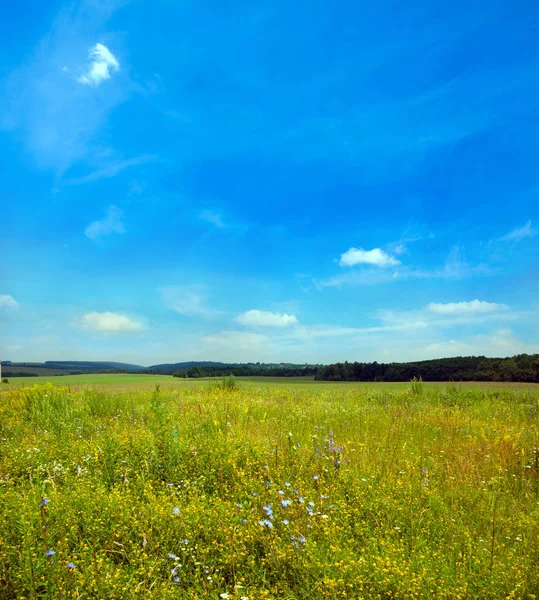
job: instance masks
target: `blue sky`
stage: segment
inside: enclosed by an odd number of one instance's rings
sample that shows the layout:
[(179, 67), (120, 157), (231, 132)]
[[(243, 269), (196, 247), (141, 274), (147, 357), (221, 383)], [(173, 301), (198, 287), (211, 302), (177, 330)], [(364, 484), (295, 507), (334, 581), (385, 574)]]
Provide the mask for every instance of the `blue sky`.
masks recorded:
[(0, 358), (4, 360), (115, 360), (145, 364), (186, 360), (326, 362), (362, 360), (395, 361), (478, 354), (497, 356), (539, 352), (539, 170), (539, 8), (535, 2), (424, 2), (234, 1), (89, 1), (6, 4), (0, 30), (4, 42), (0, 60), (0, 159), (3, 165), (0, 288)]

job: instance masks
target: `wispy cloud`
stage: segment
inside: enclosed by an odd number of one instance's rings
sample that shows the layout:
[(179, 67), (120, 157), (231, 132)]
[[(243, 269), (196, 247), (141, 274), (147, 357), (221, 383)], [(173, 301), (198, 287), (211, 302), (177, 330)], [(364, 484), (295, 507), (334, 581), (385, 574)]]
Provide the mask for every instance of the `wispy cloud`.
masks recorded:
[(507, 242), (516, 244), (524, 239), (533, 237), (537, 234), (537, 230), (532, 227), (532, 221), (528, 220), (526, 224), (520, 227), (515, 228), (507, 234), (498, 239), (500, 241)]
[(115, 233), (122, 234), (126, 232), (122, 220), (124, 211), (115, 205), (111, 205), (107, 208), (105, 216), (103, 219), (92, 222), (85, 230), (85, 235), (90, 239), (94, 240), (101, 237)]
[(116, 161), (109, 165), (91, 172), (87, 175), (75, 178), (67, 179), (63, 185), (67, 186), (71, 186), (89, 183), (102, 179), (115, 177), (118, 174), (128, 168), (156, 161), (159, 157), (156, 155), (143, 155), (135, 158), (120, 161)]
[(89, 64), (87, 68), (86, 73), (77, 78), (78, 82), (83, 84), (97, 86), (111, 77), (111, 74), (118, 71), (120, 67), (119, 62), (109, 49), (101, 43), (96, 43), (88, 52)]
[(15, 311), (19, 309), (19, 305), (15, 299), (10, 295), (0, 295), (0, 309), (6, 309), (4, 310)]
[(208, 305), (206, 289), (203, 285), (190, 284), (188, 285), (173, 285), (161, 287), (158, 290), (165, 305), (172, 310), (187, 317), (214, 318), (222, 314), (221, 311), (213, 309)]
[(357, 286), (386, 284), (399, 281), (418, 279), (440, 279), (457, 280), (475, 276), (492, 274), (493, 270), (488, 266), (484, 264), (471, 265), (466, 261), (463, 248), (457, 245), (452, 248), (443, 266), (436, 268), (425, 268), (410, 266), (403, 266), (399, 263), (394, 269), (384, 269), (383, 271), (376, 267), (371, 265), (361, 270), (356, 270), (336, 275), (321, 281), (314, 279), (313, 283), (319, 289), (326, 287), (340, 287), (344, 285)]
[(206, 209), (199, 214), (198, 218), (211, 224), (218, 228), (224, 228), (227, 226), (224, 221), (222, 214), (211, 210)]
[(289, 315), (285, 313), (278, 313), (253, 309), (243, 313), (235, 317), (235, 321), (247, 327), (272, 327), (283, 328), (298, 325), (299, 321), (295, 315)]
[(86, 314), (80, 317), (80, 325), (85, 329), (100, 332), (132, 332), (144, 329), (143, 324), (125, 315), (112, 312), (98, 312), (94, 311)]
[(398, 265), (402, 263), (381, 249), (377, 248), (368, 251), (352, 247), (347, 251), (341, 255), (339, 262), (339, 266), (350, 267), (361, 264), (373, 265), (384, 268)]
[(480, 301), (476, 299), (471, 301), (467, 301), (447, 303), (431, 303), (427, 306), (427, 310), (432, 313), (445, 316), (452, 315), (476, 315), (487, 314), (502, 311), (509, 309), (507, 305), (484, 301)]

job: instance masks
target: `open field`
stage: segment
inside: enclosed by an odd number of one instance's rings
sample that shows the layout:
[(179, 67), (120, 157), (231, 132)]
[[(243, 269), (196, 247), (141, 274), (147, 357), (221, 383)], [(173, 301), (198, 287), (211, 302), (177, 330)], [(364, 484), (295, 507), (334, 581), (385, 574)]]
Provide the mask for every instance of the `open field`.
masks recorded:
[[(194, 379), (175, 378), (169, 375), (129, 374), (81, 374), (77, 375), (8, 378), (10, 386), (30, 386), (50, 382), (57, 386), (83, 386), (106, 387), (116, 389), (153, 389), (157, 383), (164, 388), (183, 389), (191, 387), (205, 387), (217, 380), (208, 378)], [(311, 377), (241, 377), (236, 379), (244, 386), (263, 387), (280, 387), (319, 390), (356, 390), (360, 389), (377, 390), (383, 389), (392, 390), (406, 390), (410, 387), (408, 382), (383, 383), (363, 382), (340, 382), (316, 381)], [(486, 382), (464, 382), (455, 384), (458, 389), (509, 389), (517, 391), (539, 391), (539, 384), (528, 383)], [(424, 382), (425, 389), (444, 389), (451, 386), (451, 382)]]
[(202, 382), (170, 381), (151, 390), (129, 388), (133, 376), (90, 376), (126, 378), (127, 389), (109, 387), (1, 386), (0, 392), (0, 597), (8, 599), (53, 598), (250, 598), (316, 599), (321, 598), (534, 598), (539, 596), (539, 394), (528, 390), (485, 389), (475, 386), (433, 386), (412, 392), (409, 383), (400, 387), (342, 384), (241, 382), (237, 391)]

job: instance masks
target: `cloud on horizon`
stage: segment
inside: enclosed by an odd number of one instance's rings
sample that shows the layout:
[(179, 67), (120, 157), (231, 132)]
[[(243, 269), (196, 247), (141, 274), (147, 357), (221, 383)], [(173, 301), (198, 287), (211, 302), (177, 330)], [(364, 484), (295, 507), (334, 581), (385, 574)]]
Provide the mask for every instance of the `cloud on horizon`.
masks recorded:
[(144, 329), (143, 324), (128, 317), (122, 314), (111, 312), (99, 312), (93, 311), (82, 316), (79, 321), (81, 326), (85, 329), (92, 331), (103, 332), (132, 332)]
[(263, 311), (254, 309), (243, 313), (234, 318), (235, 321), (247, 327), (272, 327), (283, 328), (298, 325), (299, 321), (295, 315), (289, 315), (285, 313), (278, 313), (267, 311)]

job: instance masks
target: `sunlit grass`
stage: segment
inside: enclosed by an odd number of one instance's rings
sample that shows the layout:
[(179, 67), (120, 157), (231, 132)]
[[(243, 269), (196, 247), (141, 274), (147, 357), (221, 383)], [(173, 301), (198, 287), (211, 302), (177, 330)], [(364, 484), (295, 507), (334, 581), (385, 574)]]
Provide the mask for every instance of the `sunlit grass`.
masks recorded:
[(2, 390), (0, 404), (0, 598), (294, 598), (531, 598), (538, 595), (539, 539), (539, 395), (529, 392), (493, 391), (445, 386), (401, 389), (310, 386), (306, 388), (248, 386), (240, 381), (240, 388), (204, 384), (147, 390), (66, 389), (50, 385)]

